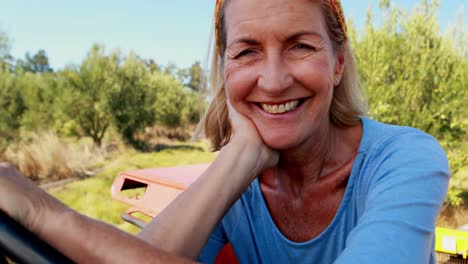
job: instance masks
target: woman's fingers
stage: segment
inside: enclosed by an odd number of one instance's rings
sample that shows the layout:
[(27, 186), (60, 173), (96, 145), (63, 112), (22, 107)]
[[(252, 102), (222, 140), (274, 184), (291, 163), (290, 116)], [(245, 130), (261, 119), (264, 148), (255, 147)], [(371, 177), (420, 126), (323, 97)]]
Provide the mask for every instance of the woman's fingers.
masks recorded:
[(238, 112), (233, 106), (229, 98), (226, 101), (229, 113), (229, 117), (233, 131), (233, 137), (239, 137), (246, 141), (250, 142), (250, 144), (254, 146), (259, 146), (255, 148), (257, 152), (256, 156), (258, 164), (257, 163), (257, 168), (265, 169), (276, 165), (279, 159), (279, 154), (264, 144), (258, 131), (253, 122), (249, 119)]
[[(229, 99), (226, 100), (229, 116), (230, 123), (231, 121), (231, 126), (234, 131), (238, 130), (241, 131), (245, 129), (246, 128), (249, 130), (256, 130), (255, 126), (253, 125), (249, 119), (244, 116), (241, 115), (232, 105)], [(244, 133), (246, 132), (248, 131), (244, 131)]]

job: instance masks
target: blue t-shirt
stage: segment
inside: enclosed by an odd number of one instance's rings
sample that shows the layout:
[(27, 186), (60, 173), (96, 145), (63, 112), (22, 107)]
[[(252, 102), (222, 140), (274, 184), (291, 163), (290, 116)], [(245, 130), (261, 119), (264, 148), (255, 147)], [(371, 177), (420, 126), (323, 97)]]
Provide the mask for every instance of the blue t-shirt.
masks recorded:
[(389, 125), (362, 118), (363, 133), (357, 156), (354, 162), (343, 199), (332, 222), (321, 234), (309, 241), (299, 243), (291, 241), (282, 234), (273, 221), (256, 178), (216, 227), (199, 258), (203, 263), (212, 263), (220, 249), (229, 241), (240, 263), (365, 263), (435, 263), (434, 248), (434, 224), (447, 191), (449, 176), (449, 168), (445, 153), (433, 137), (413, 128)]

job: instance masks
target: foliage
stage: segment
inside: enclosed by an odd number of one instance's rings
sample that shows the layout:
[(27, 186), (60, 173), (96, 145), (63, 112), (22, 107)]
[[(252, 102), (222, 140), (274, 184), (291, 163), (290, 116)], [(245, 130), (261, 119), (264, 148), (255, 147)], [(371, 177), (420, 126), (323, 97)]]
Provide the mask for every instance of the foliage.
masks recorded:
[(63, 114), (62, 110), (64, 97), (64, 85), (63, 80), (59, 79), (56, 75), (49, 73), (44, 73), (40, 75), (29, 72), (18, 71), (16, 76), (17, 84), (21, 90), (22, 98), (23, 98), (26, 109), (20, 120), (22, 129), (27, 131), (42, 130), (59, 130), (66, 118)]
[(89, 171), (99, 162), (104, 162), (118, 150), (118, 147), (111, 148), (108, 146), (97, 147), (91, 140), (83, 140), (76, 142), (69, 142), (57, 136), (57, 134), (51, 131), (42, 131), (37, 133), (23, 133), (18, 141), (9, 145), (5, 153), (5, 158), (19, 169), (21, 173), (31, 179), (41, 183), (68, 178), (74, 176), (82, 176), (93, 173)]
[(370, 111), (371, 116), (384, 122), (400, 124), (417, 127), (433, 135), (441, 140), (454, 141), (462, 139), (466, 131), (467, 104), (467, 91), (465, 86), (468, 69), (467, 55), (455, 52), (454, 45), (449, 38), (441, 36), (435, 14), (436, 4), (426, 5), (424, 1), (420, 10), (408, 17), (399, 17), (400, 11), (394, 8), (384, 9), (387, 19), (382, 27), (374, 28), (370, 19), (362, 38), (354, 43), (356, 56), (359, 64), (360, 76), (369, 93)]
[(134, 53), (130, 53), (123, 63), (118, 69), (116, 73), (116, 83), (109, 92), (107, 101), (116, 127), (119, 132), (126, 141), (136, 146), (138, 143), (134, 138), (135, 134), (148, 126), (153, 125), (155, 113), (154, 107), (155, 93), (150, 81), (150, 73), (146, 68), (144, 62), (137, 58)]
[(110, 56), (105, 56), (103, 47), (95, 45), (88, 54), (78, 69), (67, 69), (61, 74), (66, 78), (68, 85), (67, 93), (69, 101), (68, 106), (65, 110), (69, 117), (77, 122), (86, 135), (91, 137), (96, 144), (100, 145), (105, 134), (112, 123), (112, 115), (108, 103), (110, 97), (110, 93), (114, 88), (116, 82), (114, 75), (118, 68), (119, 60), (119, 55), (115, 53)]
[(21, 118), (26, 109), (25, 103), (17, 80), (13, 74), (5, 70), (0, 70), (0, 152), (7, 146), (10, 141), (18, 136), (21, 123)]
[(110, 127), (115, 128), (125, 141), (138, 148), (142, 147), (140, 142), (136, 139), (136, 134), (141, 133), (145, 127), (158, 123), (173, 127), (179, 126), (198, 121), (198, 114), (205, 106), (200, 104), (201, 98), (197, 93), (188, 91), (183, 86), (173, 75), (168, 74), (168, 72), (176, 72), (176, 65), (169, 65), (163, 73), (152, 61), (144, 61), (132, 52), (126, 57), (117, 52), (106, 55), (103, 47), (95, 45), (92, 49), (79, 68), (69, 68), (59, 74), (65, 78), (68, 84), (63, 92), (69, 98), (64, 111), (68, 113), (69, 118), (76, 121), (85, 134), (91, 137), (99, 145)]
[(0, 70), (10, 70), (11, 68), (12, 61), (12, 57), (10, 53), (11, 44), (7, 34), (3, 31), (2, 31), (0, 27)]
[(151, 83), (154, 85), (156, 93), (156, 98), (154, 102), (156, 113), (156, 122), (171, 127), (176, 127), (182, 124), (184, 120), (183, 112), (186, 100), (186, 95), (179, 80), (176, 79), (170, 75), (156, 72), (151, 77)]
[(18, 59), (16, 62), (16, 66), (17, 70), (20, 69), (27, 72), (38, 73), (51, 72), (53, 71), (49, 64), (49, 60), (47, 54), (45, 50), (42, 49), (32, 56), (28, 53), (26, 53), (25, 60)]
[[(392, 6), (389, 1), (380, 1), (384, 19), (380, 26), (376, 26), (369, 11), (367, 25), (361, 37), (357, 37), (354, 30), (351, 38), (358, 64), (359, 71), (363, 84), (368, 91), (370, 110), (370, 116), (383, 122), (416, 127), (434, 136), (439, 140), (445, 142), (446, 149), (457, 151), (466, 139), (466, 134), (468, 110), (466, 79), (468, 75), (468, 49), (458, 49), (459, 44), (467, 43), (468, 39), (466, 32), (451, 32), (452, 36), (442, 35), (438, 26), (436, 11), (438, 6), (437, 1), (430, 2), (422, 1), (419, 7), (410, 15), (405, 15), (403, 11)], [(458, 204), (459, 192), (452, 187), (449, 192), (449, 203)], [(451, 156), (451, 162), (453, 167), (455, 156)], [(468, 166), (465, 159), (462, 166)], [(454, 172), (453, 177), (458, 177)]]
[(8, 37), (6, 33), (2, 31), (0, 31), (0, 59), (2, 59), (2, 60), (7, 56), (9, 55), (10, 44), (8, 43), (10, 42)]
[(195, 91), (201, 91), (205, 89), (206, 89), (206, 80), (207, 82), (206, 76), (203, 70), (199, 61), (194, 62), (189, 68), (181, 70), (182, 81), (186, 87), (187, 87)]
[(465, 141), (460, 148), (451, 149), (447, 154), (449, 159), (450, 167), (452, 175), (452, 178), (450, 182), (450, 187), (446, 198), (446, 202), (451, 205), (457, 207), (464, 203), (462, 196), (464, 192), (468, 192), (468, 142)]

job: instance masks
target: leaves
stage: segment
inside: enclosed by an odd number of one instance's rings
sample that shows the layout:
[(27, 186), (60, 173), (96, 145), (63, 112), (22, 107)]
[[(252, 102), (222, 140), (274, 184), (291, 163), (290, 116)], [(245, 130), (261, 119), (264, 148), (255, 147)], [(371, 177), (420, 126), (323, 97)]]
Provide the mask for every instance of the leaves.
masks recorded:
[[(358, 39), (353, 31), (351, 38), (354, 48), (362, 83), (368, 91), (369, 103), (369, 113), (371, 117), (384, 122), (415, 127), (420, 129), (436, 137), (451, 152), (458, 152), (466, 142), (468, 107), (468, 99), (466, 78), (468, 74), (468, 50), (459, 47), (468, 42), (468, 34), (463, 31), (451, 31), (448, 36), (440, 33), (436, 13), (438, 6), (438, 1), (422, 1), (420, 6), (409, 15), (405, 15), (403, 11), (392, 6), (389, 1), (380, 1), (380, 6), (384, 9), (385, 19), (381, 25), (375, 27), (372, 18), (372, 13), (367, 14), (369, 18), (366, 29)], [(456, 185), (451, 185), (447, 202), (458, 205), (460, 192), (456, 190)], [(457, 155), (449, 155), (452, 164)], [(453, 171), (453, 182), (459, 176)], [(464, 166), (468, 166), (465, 159)]]

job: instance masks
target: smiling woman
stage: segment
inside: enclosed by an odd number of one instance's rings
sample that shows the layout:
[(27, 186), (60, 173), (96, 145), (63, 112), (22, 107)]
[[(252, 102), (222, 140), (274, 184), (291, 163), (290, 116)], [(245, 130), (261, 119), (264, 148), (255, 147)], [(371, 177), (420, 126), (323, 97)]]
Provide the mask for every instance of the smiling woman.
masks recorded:
[[(304, 10), (301, 5), (291, 3), (287, 12), (281, 12), (284, 6), (271, 3), (268, 7), (261, 3), (247, 3), (226, 0), (219, 4), (216, 18), (217, 32), (217, 43), (215, 47), (212, 66), (212, 80), (211, 87), (215, 88), (215, 97), (205, 118), (205, 133), (212, 141), (214, 149), (219, 149), (227, 143), (231, 133), (226, 104), (226, 89), (230, 84), (239, 86), (234, 90), (236, 98), (249, 91), (248, 82), (256, 81), (264, 89), (271, 89), (269, 96), (274, 97), (276, 93), (284, 97), (279, 100), (273, 100), (267, 104), (259, 101), (254, 103), (268, 113), (283, 112), (286, 105), (281, 108), (282, 101), (293, 94), (282, 95), (285, 86), (297, 76), (300, 81), (314, 82), (324, 78), (332, 78), (330, 84), (336, 87), (331, 99), (331, 105), (327, 109), (331, 122), (339, 126), (357, 125), (360, 117), (366, 113), (366, 105), (361, 94), (355, 61), (349, 43), (346, 39), (345, 25), (339, 1), (321, 1), (316, 5), (310, 5)], [(294, 109), (310, 98), (313, 91), (307, 93), (297, 91), (296, 100), (289, 100), (289, 108)], [(224, 21), (226, 16), (231, 17), (227, 12), (238, 14), (230, 27), (232, 35), (228, 41), (227, 29), (229, 21)], [(249, 21), (250, 17), (257, 15), (260, 9), (264, 13), (255, 20)], [(266, 53), (263, 45), (266, 44), (276, 48)], [(329, 70), (328, 75), (317, 71)], [(260, 66), (266, 71), (260, 73)], [(232, 7), (227, 8), (232, 1)]]
[[(358, 74), (351, 47), (347, 38), (346, 25), (339, 0), (296, 1), (278, 0), (273, 1), (223, 0), (217, 2), (216, 15), (216, 44), (213, 56), (211, 87), (215, 89), (215, 95), (204, 121), (205, 134), (210, 139), (214, 149), (225, 149), (242, 133), (245, 144), (260, 145), (280, 155), (276, 165), (260, 172), (240, 198), (218, 224), (200, 258), (204, 261), (211, 261), (222, 244), (230, 242), (241, 262), (283, 263), (287, 262), (330, 263), (336, 260), (343, 262), (373, 263), (385, 254), (389, 263), (434, 263), (433, 248), (434, 221), (445, 196), (449, 174), (445, 155), (434, 138), (414, 129), (386, 125), (365, 118), (366, 104), (361, 93)], [(431, 181), (431, 191), (420, 189)], [(435, 153), (430, 158), (424, 153)], [(240, 120), (241, 125), (232, 120)]]
[[(413, 128), (383, 124), (365, 117), (365, 108), (359, 91), (358, 78), (339, 0), (218, 0), (216, 6), (216, 46), (214, 53), (212, 86), (216, 93), (205, 118), (205, 133), (219, 154), (205, 172), (144, 228), (138, 239), (124, 234), (101, 223), (78, 215), (19, 177), (11, 167), (0, 167), (0, 208), (76, 262), (184, 261), (168, 255), (162, 251), (204, 262), (213, 262), (220, 249), (227, 243), (231, 244), (240, 263), (434, 263), (434, 235), (435, 221), (447, 190), (449, 171), (445, 154), (433, 137)], [(115, 252), (104, 256), (102, 252)], [(44, 222), (52, 224), (43, 227)]]

